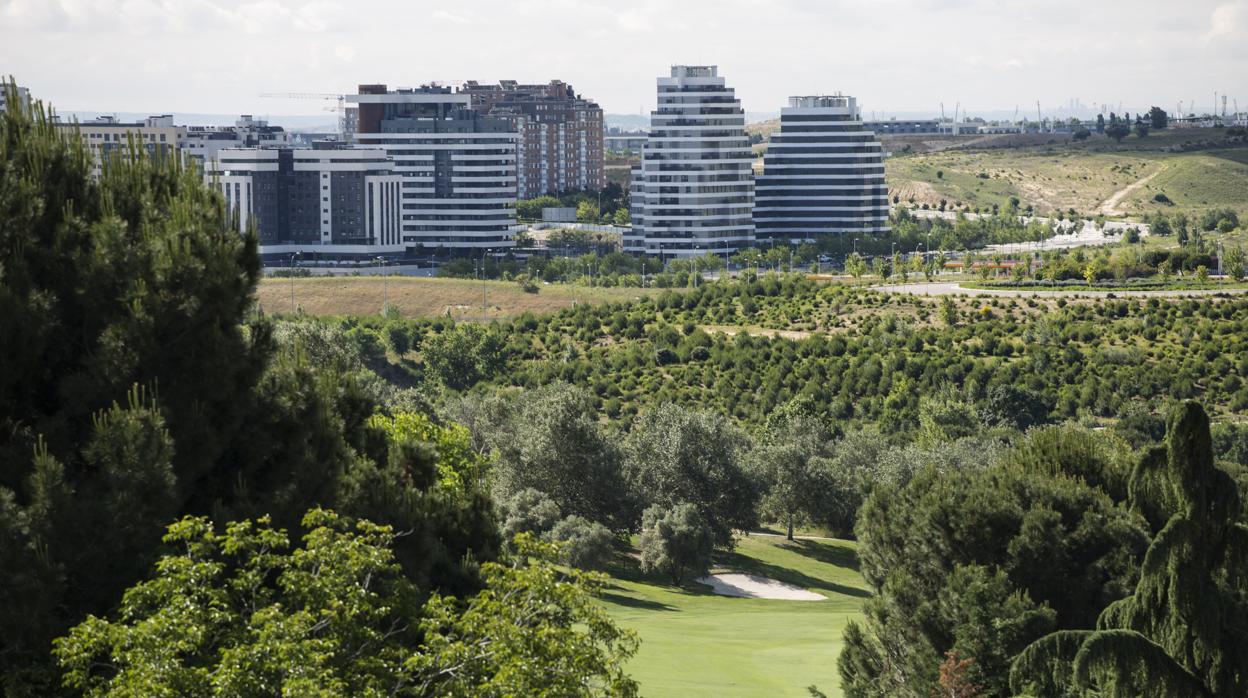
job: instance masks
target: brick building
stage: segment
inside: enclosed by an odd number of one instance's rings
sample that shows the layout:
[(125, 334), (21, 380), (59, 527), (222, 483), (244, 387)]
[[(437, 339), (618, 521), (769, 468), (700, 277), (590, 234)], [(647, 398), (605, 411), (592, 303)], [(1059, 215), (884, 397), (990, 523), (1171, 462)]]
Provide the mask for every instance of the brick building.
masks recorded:
[(576, 94), (571, 86), (555, 79), (548, 84), (526, 85), (505, 79), (498, 84), (485, 85), (472, 81), (465, 82), (460, 92), (470, 96), (472, 109), (488, 117), (509, 120), (517, 134), (517, 196), (523, 199), (575, 190), (597, 190), (605, 187), (603, 112), (599, 105)]

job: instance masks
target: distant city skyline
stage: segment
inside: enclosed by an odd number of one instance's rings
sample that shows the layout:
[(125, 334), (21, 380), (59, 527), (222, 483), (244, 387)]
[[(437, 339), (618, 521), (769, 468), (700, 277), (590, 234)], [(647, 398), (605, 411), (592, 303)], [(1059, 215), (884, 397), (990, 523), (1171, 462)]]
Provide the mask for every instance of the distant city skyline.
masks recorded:
[(1052, 0), (1043, 3), (982, 0), (707, 0), (611, 2), (564, 0), (484, 0), (470, 4), (323, 0), (0, 0), (0, 74), (10, 75), (60, 111), (237, 114), (281, 116), (317, 114), (321, 102), (259, 97), (266, 92), (352, 93), (361, 82), (406, 85), (459, 80), (543, 82), (560, 78), (613, 114), (645, 114), (654, 108), (654, 78), (673, 64), (717, 64), (733, 80), (746, 112), (777, 113), (789, 95), (842, 92), (858, 96), (865, 116), (905, 113), (961, 112), (1035, 115), (1037, 99), (1043, 111), (1068, 110), (1074, 98), (1090, 109), (1103, 103), (1134, 112), (1154, 104), (1172, 112), (1178, 102), (1202, 112), (1212, 108), (1215, 90), (1248, 107), (1248, 1), (1098, 3)]

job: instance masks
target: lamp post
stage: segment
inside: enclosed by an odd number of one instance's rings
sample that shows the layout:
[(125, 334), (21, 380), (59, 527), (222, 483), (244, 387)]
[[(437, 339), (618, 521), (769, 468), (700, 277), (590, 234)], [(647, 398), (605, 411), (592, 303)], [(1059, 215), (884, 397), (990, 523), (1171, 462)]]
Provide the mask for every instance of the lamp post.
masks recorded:
[(486, 322), (487, 304), (486, 264), (487, 255), (493, 250), (486, 248), (483, 252), (481, 273), (483, 300), (482, 311), (482, 324)]
[(382, 311), (384, 315), (388, 308), (388, 277), (384, 270), (384, 266), (387, 260), (382, 256), (377, 256), (374, 261), (379, 265), (383, 279), (383, 306)]
[(295, 277), (293, 270), (295, 267), (295, 259), (301, 255), (301, 253), (297, 251), (290, 255), (290, 274), (291, 282), (290, 286), (291, 296), (291, 312), (293, 315), (296, 311), (295, 290)]

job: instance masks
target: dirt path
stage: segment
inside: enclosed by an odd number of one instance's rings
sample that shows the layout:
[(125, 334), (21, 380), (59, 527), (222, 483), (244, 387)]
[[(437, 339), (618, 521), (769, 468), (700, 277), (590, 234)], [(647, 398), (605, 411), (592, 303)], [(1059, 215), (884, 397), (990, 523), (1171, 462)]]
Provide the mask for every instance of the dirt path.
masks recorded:
[(1100, 204), (1097, 213), (1101, 215), (1114, 216), (1118, 216), (1127, 215), (1117, 207), (1125, 197), (1142, 187), (1158, 175), (1165, 169), (1165, 165), (1161, 165), (1158, 170), (1147, 176), (1125, 187), (1111, 195), (1107, 200)]

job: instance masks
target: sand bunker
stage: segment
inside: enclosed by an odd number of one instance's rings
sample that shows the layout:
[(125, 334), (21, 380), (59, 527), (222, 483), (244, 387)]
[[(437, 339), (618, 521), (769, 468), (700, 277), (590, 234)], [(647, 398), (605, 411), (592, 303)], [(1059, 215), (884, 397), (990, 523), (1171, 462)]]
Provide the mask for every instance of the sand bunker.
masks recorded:
[(732, 574), (715, 574), (697, 579), (697, 582), (710, 586), (716, 594), (735, 597), (807, 601), (815, 601), (826, 600), (823, 595), (772, 579), (755, 575), (734, 573)]

